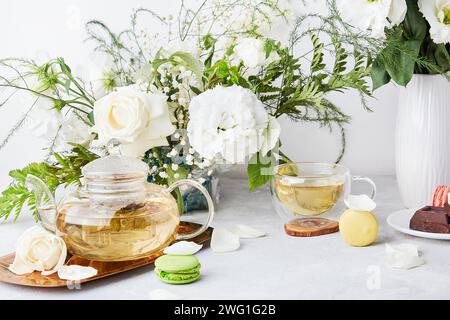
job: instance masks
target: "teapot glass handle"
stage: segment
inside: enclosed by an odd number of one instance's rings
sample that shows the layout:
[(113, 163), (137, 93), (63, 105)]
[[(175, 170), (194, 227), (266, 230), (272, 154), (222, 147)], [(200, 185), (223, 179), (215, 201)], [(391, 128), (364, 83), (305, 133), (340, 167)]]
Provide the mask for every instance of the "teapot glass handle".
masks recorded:
[(202, 227), (197, 230), (187, 234), (178, 235), (176, 240), (186, 240), (194, 238), (206, 231), (210, 225), (214, 217), (215, 212), (214, 209), (214, 204), (212, 199), (209, 193), (205, 187), (197, 181), (193, 180), (185, 179), (177, 181), (168, 187), (168, 191), (171, 192), (178, 187), (182, 185), (188, 185), (197, 189), (204, 195), (208, 204), (208, 210), (209, 210), (207, 219), (205, 223)]

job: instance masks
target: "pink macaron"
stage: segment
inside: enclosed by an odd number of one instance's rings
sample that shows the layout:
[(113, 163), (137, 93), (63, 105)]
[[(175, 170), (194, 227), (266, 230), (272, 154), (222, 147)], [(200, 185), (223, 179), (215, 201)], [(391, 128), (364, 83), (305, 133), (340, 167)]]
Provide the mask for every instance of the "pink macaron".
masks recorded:
[(444, 203), (448, 203), (448, 195), (450, 192), (450, 186), (442, 185), (438, 185), (440, 186), (437, 186), (434, 192), (433, 198), (432, 205), (436, 207), (444, 207)]

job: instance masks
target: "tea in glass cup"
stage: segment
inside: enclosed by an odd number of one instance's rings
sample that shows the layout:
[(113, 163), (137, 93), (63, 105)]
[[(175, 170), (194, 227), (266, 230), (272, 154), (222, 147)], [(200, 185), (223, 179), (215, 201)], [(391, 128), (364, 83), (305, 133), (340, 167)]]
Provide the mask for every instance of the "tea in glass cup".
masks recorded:
[[(290, 163), (277, 166), (274, 169), (274, 175), (271, 181), (271, 190), (273, 202), (277, 212), (287, 223), (292, 222), (292, 220), (308, 218), (309, 226), (317, 222), (317, 225), (323, 225), (323, 218), (319, 219), (310, 218), (326, 214), (329, 216), (339, 212), (339, 208), (346, 196), (350, 195), (351, 181), (362, 180), (370, 183), (373, 189), (372, 194), (372, 199), (375, 195), (376, 187), (372, 180), (368, 178), (356, 177), (352, 177), (348, 169), (343, 166), (335, 164), (319, 163), (308, 163)], [(298, 225), (299, 221), (294, 222)]]

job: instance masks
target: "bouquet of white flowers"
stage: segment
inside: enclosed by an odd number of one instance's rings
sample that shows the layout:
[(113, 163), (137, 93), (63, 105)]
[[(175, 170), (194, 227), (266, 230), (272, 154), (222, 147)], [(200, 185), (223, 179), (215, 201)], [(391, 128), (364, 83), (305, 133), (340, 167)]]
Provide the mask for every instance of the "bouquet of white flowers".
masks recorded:
[[(335, 125), (341, 130), (345, 143), (343, 126), (350, 119), (325, 96), (330, 92), (340, 92), (350, 88), (358, 90), (363, 98), (372, 95), (367, 80), (371, 70), (370, 52), (361, 52), (371, 40), (365, 35), (356, 33), (338, 17), (335, 1), (328, 1), (329, 15), (295, 14), (284, 2), (276, 0), (241, 0), (225, 1), (205, 0), (193, 11), (182, 2), (178, 18), (159, 16), (147, 9), (136, 10), (132, 15), (130, 28), (118, 33), (111, 31), (102, 21), (87, 22), (88, 39), (96, 43), (96, 51), (109, 59), (100, 77), (82, 80), (61, 57), (41, 64), (25, 59), (0, 59), (0, 85), (8, 101), (18, 91), (28, 92), (33, 100), (24, 117), (0, 145), (4, 145), (15, 131), (28, 118), (36, 134), (49, 139), (48, 160), (9, 173), (14, 180), (0, 198), (0, 215), (6, 219), (13, 212), (17, 217), (25, 203), (35, 210), (33, 195), (25, 186), (25, 175), (32, 174), (42, 179), (53, 192), (60, 185), (80, 183), (81, 169), (85, 164), (118, 148), (121, 154), (140, 158), (149, 165), (149, 180), (164, 185), (186, 177), (198, 179), (202, 182), (221, 165), (248, 164), (249, 189), (253, 190), (269, 181), (268, 169), (275, 163), (290, 161), (279, 147), (281, 127), (276, 118), (284, 116), (296, 121), (312, 121), (331, 128)], [(284, 41), (274, 39), (268, 34), (275, 23), (293, 26), (289, 38)], [(153, 20), (165, 31), (159, 34), (151, 33), (139, 24)], [(332, 63), (327, 67), (324, 55), (330, 55)]]

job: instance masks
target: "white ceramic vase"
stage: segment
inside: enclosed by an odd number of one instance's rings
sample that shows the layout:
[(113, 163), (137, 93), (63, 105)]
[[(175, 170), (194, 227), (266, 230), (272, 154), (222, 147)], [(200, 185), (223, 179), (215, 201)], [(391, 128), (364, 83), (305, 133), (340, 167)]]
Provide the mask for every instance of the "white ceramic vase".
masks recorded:
[(450, 185), (450, 82), (440, 75), (414, 75), (407, 87), (400, 89), (397, 118), (395, 147), (397, 180), (403, 202), (407, 208), (415, 208), (431, 204), (432, 196), (435, 187), (440, 184)]

